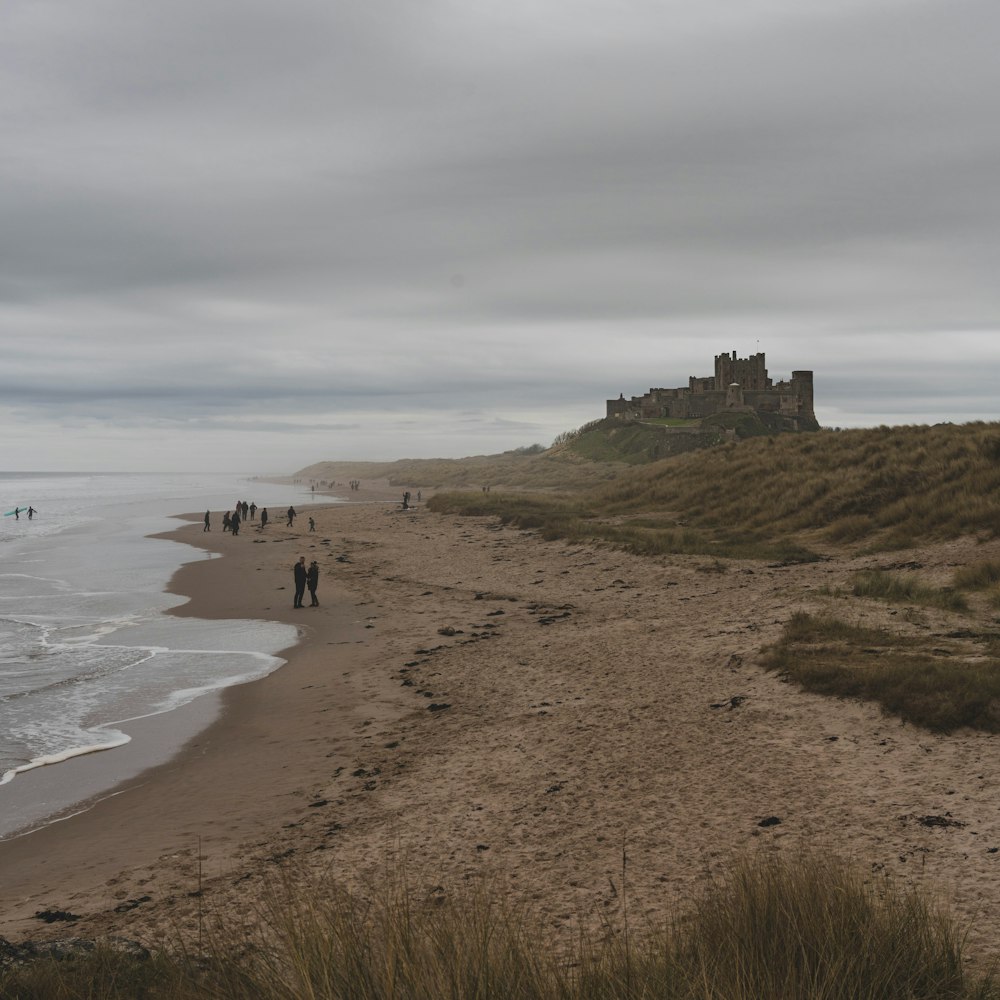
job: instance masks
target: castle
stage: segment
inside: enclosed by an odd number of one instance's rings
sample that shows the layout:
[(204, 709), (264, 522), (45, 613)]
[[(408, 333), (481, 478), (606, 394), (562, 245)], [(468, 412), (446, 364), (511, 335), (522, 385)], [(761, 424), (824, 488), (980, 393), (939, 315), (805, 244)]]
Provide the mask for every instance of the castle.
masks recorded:
[(660, 417), (699, 419), (725, 412), (746, 412), (775, 413), (806, 429), (814, 429), (816, 425), (813, 401), (813, 371), (794, 371), (790, 380), (773, 383), (768, 376), (763, 351), (741, 360), (734, 352), (715, 356), (715, 377), (690, 377), (687, 386), (672, 389), (652, 388), (644, 395), (627, 399), (622, 395), (617, 399), (607, 400), (607, 416), (622, 419), (646, 419)]

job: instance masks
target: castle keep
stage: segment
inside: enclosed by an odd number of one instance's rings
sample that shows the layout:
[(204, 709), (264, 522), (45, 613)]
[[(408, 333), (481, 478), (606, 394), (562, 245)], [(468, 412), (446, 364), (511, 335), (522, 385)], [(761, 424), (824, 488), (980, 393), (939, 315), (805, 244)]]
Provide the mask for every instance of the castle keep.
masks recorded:
[(812, 371), (794, 371), (790, 380), (773, 383), (767, 373), (763, 351), (741, 360), (734, 352), (715, 356), (715, 377), (690, 377), (687, 387), (671, 388), (652, 388), (644, 395), (626, 399), (623, 395), (616, 399), (607, 401), (607, 416), (623, 419), (646, 419), (660, 417), (687, 419), (700, 419), (724, 412), (747, 412), (774, 413), (805, 425), (815, 425)]

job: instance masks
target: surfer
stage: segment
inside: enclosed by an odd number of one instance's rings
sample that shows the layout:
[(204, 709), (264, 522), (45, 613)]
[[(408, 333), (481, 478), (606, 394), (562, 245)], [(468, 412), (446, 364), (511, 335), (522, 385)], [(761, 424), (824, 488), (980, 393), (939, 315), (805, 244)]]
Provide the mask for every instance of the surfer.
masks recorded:
[(28, 519), (31, 520), (33, 516), (37, 512), (30, 504), (27, 510), (28, 515)]

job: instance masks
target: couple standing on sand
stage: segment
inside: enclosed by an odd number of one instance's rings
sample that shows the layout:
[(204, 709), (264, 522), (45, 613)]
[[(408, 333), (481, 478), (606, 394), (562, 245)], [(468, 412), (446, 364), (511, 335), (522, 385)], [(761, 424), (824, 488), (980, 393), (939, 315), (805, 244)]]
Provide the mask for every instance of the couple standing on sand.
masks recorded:
[(301, 556), (293, 568), (295, 586), (294, 609), (303, 607), (302, 599), (307, 585), (311, 596), (311, 606), (319, 606), (316, 595), (319, 573), (317, 561), (313, 560), (307, 570), (305, 563), (305, 556)]

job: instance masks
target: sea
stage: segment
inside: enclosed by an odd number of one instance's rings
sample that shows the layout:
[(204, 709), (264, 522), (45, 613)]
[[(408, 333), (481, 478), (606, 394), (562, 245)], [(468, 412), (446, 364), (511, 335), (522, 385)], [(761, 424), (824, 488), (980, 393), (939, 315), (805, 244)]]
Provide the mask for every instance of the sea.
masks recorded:
[(302, 507), (312, 499), (307, 487), (229, 476), (0, 472), (0, 514), (30, 506), (37, 511), (29, 521), (27, 513), (0, 517), (0, 840), (71, 806), (65, 787), (56, 799), (27, 808), (24, 799), (39, 768), (56, 771), (78, 757), (128, 745), (127, 723), (181, 710), (202, 696), (270, 673), (285, 662), (274, 654), (297, 641), (296, 627), (262, 620), (218, 621), (174, 617), (164, 613), (187, 599), (163, 592), (171, 576), (183, 563), (217, 557), (183, 543), (147, 537), (180, 526), (175, 514), (212, 511), (212, 530), (221, 531), (222, 514), (244, 498), (277, 514), (291, 504)]

